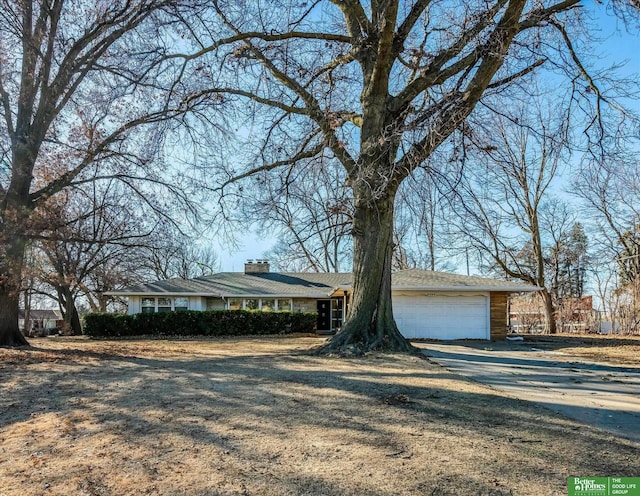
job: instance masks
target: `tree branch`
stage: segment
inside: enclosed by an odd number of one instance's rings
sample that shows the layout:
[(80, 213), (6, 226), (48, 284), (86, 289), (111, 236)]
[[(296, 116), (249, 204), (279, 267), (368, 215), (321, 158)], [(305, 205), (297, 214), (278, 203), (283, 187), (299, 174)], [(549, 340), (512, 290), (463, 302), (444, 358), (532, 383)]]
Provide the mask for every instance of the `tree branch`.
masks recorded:
[(242, 179), (249, 177), (259, 172), (264, 172), (288, 165), (294, 165), (301, 160), (312, 158), (322, 153), (325, 147), (323, 142), (308, 150), (304, 150), (304, 147), (312, 140), (313, 134), (303, 145), (303, 149), (301, 150), (289, 159), (277, 161), (272, 163), (257, 167), (236, 176), (232, 177), (216, 188), (216, 190), (222, 190), (227, 186)]
[(527, 0), (511, 0), (498, 24), (494, 29), (483, 47), (483, 58), (474, 75), (464, 91), (459, 92), (448, 107), (444, 108), (438, 115), (437, 120), (423, 139), (413, 145), (409, 150), (398, 162), (398, 171), (407, 175), (412, 171), (463, 122), (471, 112), (490, 83), (492, 78), (501, 66), (513, 39), (519, 31), (518, 21)]
[(35, 192), (31, 193), (29, 197), (31, 202), (35, 205), (44, 200), (59, 192), (67, 186), (69, 186), (80, 173), (101, 154), (107, 151), (110, 145), (116, 142), (130, 130), (137, 127), (148, 124), (166, 121), (184, 113), (188, 109), (186, 108), (170, 111), (161, 111), (139, 117), (124, 124), (114, 131), (92, 149), (87, 151), (86, 156), (77, 166), (63, 174)]
[[(479, 46), (451, 68), (443, 68), (445, 64), (462, 53), (469, 43), (491, 24), (495, 16), (509, 0), (499, 0), (492, 8), (486, 11), (472, 27), (462, 33), (455, 43), (434, 55), (433, 60), (425, 70), (421, 71), (421, 75), (408, 84), (392, 101), (391, 108), (396, 112), (407, 107), (420, 93), (437, 82), (439, 84), (468, 67), (479, 59), (482, 53), (486, 53), (489, 48), (489, 42)], [(499, 29), (494, 28), (494, 33)]]
[(408, 14), (397, 30), (394, 41), (395, 49), (395, 54), (396, 56), (402, 52), (404, 48), (404, 43), (423, 12), (431, 2), (431, 0), (418, 0), (413, 6)]
[(329, 0), (341, 10), (347, 23), (347, 27), (350, 37), (350, 43), (361, 39), (369, 35), (372, 29), (371, 24), (362, 6), (358, 0)]

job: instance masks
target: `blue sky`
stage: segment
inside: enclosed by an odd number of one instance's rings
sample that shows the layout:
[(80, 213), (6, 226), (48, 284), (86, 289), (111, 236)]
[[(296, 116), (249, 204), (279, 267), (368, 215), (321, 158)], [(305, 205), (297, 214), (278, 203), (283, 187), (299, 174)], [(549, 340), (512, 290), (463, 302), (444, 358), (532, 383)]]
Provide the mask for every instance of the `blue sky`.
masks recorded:
[[(620, 20), (607, 12), (606, 4), (599, 4), (589, 1), (585, 3), (585, 8), (592, 9), (601, 31), (596, 34), (604, 40), (595, 56), (599, 58), (598, 66), (607, 67), (616, 64), (627, 64), (619, 71), (624, 75), (640, 77), (640, 30), (637, 25), (633, 25), (629, 31)], [(276, 238), (269, 238), (259, 237), (253, 230), (238, 238), (238, 248), (229, 248), (214, 242), (219, 257), (222, 271), (242, 271), (247, 259), (262, 258), (264, 253), (270, 249), (276, 242)], [(640, 100), (634, 106), (640, 113)], [(457, 271), (467, 270), (461, 263)]]

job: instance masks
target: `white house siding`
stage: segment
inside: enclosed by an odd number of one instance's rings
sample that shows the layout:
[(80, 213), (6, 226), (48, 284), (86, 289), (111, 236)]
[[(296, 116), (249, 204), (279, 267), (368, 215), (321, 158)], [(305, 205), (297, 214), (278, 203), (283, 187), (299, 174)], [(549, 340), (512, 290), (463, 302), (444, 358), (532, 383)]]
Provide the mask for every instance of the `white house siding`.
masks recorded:
[(457, 339), (490, 339), (490, 293), (470, 293), (462, 292), (458, 293), (436, 292), (401, 292), (393, 294), (393, 305), (394, 315), (401, 333), (408, 338), (418, 338), (452, 340)]
[(131, 315), (141, 313), (141, 297), (139, 296), (129, 296), (128, 299), (128, 314)]
[(226, 301), (221, 298), (214, 298), (208, 297), (206, 298), (205, 299), (205, 306), (206, 310), (225, 310), (226, 308)]

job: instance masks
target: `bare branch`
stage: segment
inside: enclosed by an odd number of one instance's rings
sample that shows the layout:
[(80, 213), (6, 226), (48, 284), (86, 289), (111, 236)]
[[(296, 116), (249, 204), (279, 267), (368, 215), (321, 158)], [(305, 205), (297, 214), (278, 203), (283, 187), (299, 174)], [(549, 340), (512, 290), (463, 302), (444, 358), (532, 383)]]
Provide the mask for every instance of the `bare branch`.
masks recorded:
[(282, 160), (256, 167), (229, 179), (215, 189), (223, 190), (228, 185), (254, 175), (259, 172), (265, 172), (289, 165), (294, 165), (302, 160), (315, 157), (322, 153), (325, 147), (325, 143), (321, 143), (310, 149), (305, 149), (313, 137), (313, 134), (304, 142), (301, 150), (292, 157), (288, 159)]
[(422, 14), (432, 1), (430, 0), (419, 0), (412, 6), (411, 10), (397, 30), (394, 41), (396, 56), (401, 53), (404, 47), (404, 43)]
[(371, 24), (362, 6), (358, 0), (329, 0), (341, 10), (345, 18), (350, 38), (353, 40), (360, 40), (369, 34), (372, 28)]

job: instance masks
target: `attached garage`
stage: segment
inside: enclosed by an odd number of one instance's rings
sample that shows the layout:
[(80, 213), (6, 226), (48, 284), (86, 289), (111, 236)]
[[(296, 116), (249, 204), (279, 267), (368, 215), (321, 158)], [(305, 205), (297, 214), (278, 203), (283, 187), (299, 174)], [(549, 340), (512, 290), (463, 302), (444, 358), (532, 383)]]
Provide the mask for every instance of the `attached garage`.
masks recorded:
[(399, 329), (406, 338), (451, 340), (460, 339), (490, 339), (490, 293), (479, 294), (461, 293), (441, 293), (437, 294), (416, 292), (412, 294), (393, 294), (393, 311)]

